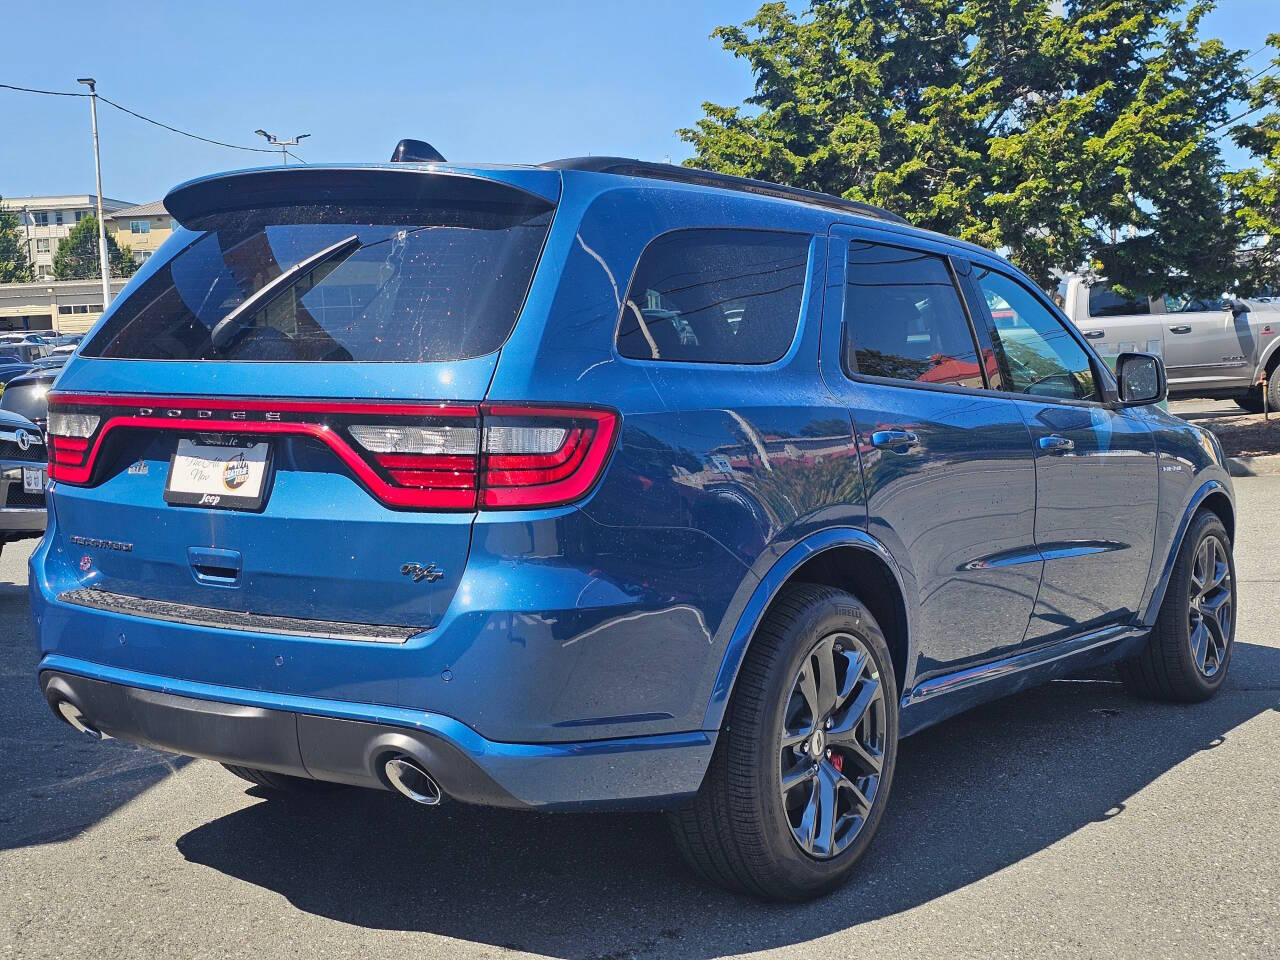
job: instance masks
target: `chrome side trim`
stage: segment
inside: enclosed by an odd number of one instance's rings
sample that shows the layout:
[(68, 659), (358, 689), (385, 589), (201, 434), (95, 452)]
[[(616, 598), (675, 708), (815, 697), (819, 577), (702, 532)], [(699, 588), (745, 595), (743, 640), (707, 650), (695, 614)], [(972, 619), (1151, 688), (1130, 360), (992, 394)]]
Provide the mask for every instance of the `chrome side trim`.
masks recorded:
[(1146, 632), (1146, 627), (1124, 624), (1120, 624), (1102, 628), (1037, 649), (927, 680), (918, 685), (901, 700), (904, 707), (944, 694), (953, 693), (1010, 674), (1043, 666), (1059, 660), (1141, 635)]
[(57, 597), (58, 602), (106, 612), (152, 620), (241, 632), (317, 638), (322, 639), (401, 644), (423, 631), (421, 627), (356, 623), (305, 619), (249, 613), (136, 597), (102, 590), (81, 588), (64, 592)]

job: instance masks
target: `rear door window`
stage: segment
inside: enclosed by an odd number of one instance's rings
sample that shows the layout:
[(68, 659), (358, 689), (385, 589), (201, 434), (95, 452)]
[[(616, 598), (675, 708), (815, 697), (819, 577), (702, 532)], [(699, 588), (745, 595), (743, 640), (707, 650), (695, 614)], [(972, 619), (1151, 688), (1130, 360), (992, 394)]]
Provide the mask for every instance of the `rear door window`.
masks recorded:
[(643, 360), (760, 364), (769, 363), (784, 357), (796, 335), (807, 274), (811, 237), (801, 234), (720, 229), (679, 230), (657, 237), (644, 251), (632, 277), (618, 327), (617, 350), (623, 357)]
[(82, 351), (84, 356), (129, 359), (275, 361), (440, 361), (465, 359), (495, 351), (509, 335), (524, 300), (551, 221), (551, 206), (543, 202), (496, 201), (422, 206), (301, 205), (224, 211), (201, 218), (183, 248), (123, 301)]
[(845, 364), (849, 373), (926, 383), (982, 388), (985, 384), (973, 335), (946, 262), (940, 257), (919, 251), (854, 240), (849, 247), (845, 294)]
[(1146, 315), (1150, 313), (1150, 303), (1148, 299), (1123, 295), (1104, 283), (1098, 283), (1089, 287), (1089, 316), (1094, 317), (1102, 317), (1136, 315)]

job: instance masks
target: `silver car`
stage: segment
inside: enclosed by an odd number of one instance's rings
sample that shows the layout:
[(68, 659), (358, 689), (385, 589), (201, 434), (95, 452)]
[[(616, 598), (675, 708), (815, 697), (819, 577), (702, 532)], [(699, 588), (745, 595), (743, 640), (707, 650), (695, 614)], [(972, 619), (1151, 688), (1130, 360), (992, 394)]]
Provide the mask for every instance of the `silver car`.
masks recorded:
[(1070, 319), (1104, 357), (1131, 351), (1159, 353), (1165, 361), (1171, 400), (1195, 397), (1231, 399), (1250, 412), (1261, 412), (1264, 400), (1260, 384), (1266, 379), (1270, 409), (1280, 409), (1280, 376), (1276, 376), (1280, 355), (1280, 308), (1262, 301), (1209, 300), (1169, 294), (1156, 297), (1131, 298), (1118, 293), (1102, 279), (1072, 275), (1065, 283), (1063, 308)]

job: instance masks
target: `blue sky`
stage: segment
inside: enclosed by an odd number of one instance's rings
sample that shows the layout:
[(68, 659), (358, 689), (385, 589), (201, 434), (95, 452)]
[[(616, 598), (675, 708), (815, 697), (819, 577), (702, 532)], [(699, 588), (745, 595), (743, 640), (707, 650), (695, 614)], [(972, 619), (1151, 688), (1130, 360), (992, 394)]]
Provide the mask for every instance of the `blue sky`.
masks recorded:
[[(690, 153), (673, 131), (697, 121), (703, 100), (736, 104), (752, 92), (749, 72), (708, 37), (715, 25), (742, 22), (757, 9), (756, 0), (647, 0), (643, 3), (578, 0), (360, 3), (314, 0), (304, 6), (266, 0), (119, 4), (62, 0), (55, 4), (8, 4), (3, 16), (6, 39), (0, 82), (64, 90), (77, 90), (76, 77), (92, 75), (104, 95), (145, 114), (210, 137), (247, 145), (262, 145), (257, 127), (282, 136), (311, 133), (297, 152), (308, 161), (381, 161), (401, 136), (427, 138), (450, 160), (531, 162), (590, 153), (682, 160)], [(93, 172), (87, 101), (0, 92), (0, 195), (93, 192)], [(100, 112), (104, 195), (140, 203), (158, 198), (174, 183), (209, 172), (257, 164), (269, 158), (188, 141), (105, 107)], [(1255, 50), (1269, 31), (1280, 31), (1278, 0), (1223, 0), (1204, 28), (1236, 47)]]

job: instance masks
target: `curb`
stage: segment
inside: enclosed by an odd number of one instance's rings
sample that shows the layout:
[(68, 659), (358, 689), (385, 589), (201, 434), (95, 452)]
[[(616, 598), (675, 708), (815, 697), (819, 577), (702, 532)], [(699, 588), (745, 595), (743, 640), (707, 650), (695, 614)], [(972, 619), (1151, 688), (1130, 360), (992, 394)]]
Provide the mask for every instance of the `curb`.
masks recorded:
[(1227, 465), (1230, 475), (1234, 477), (1248, 477), (1270, 475), (1280, 475), (1280, 454), (1259, 456), (1232, 457), (1227, 459)]

